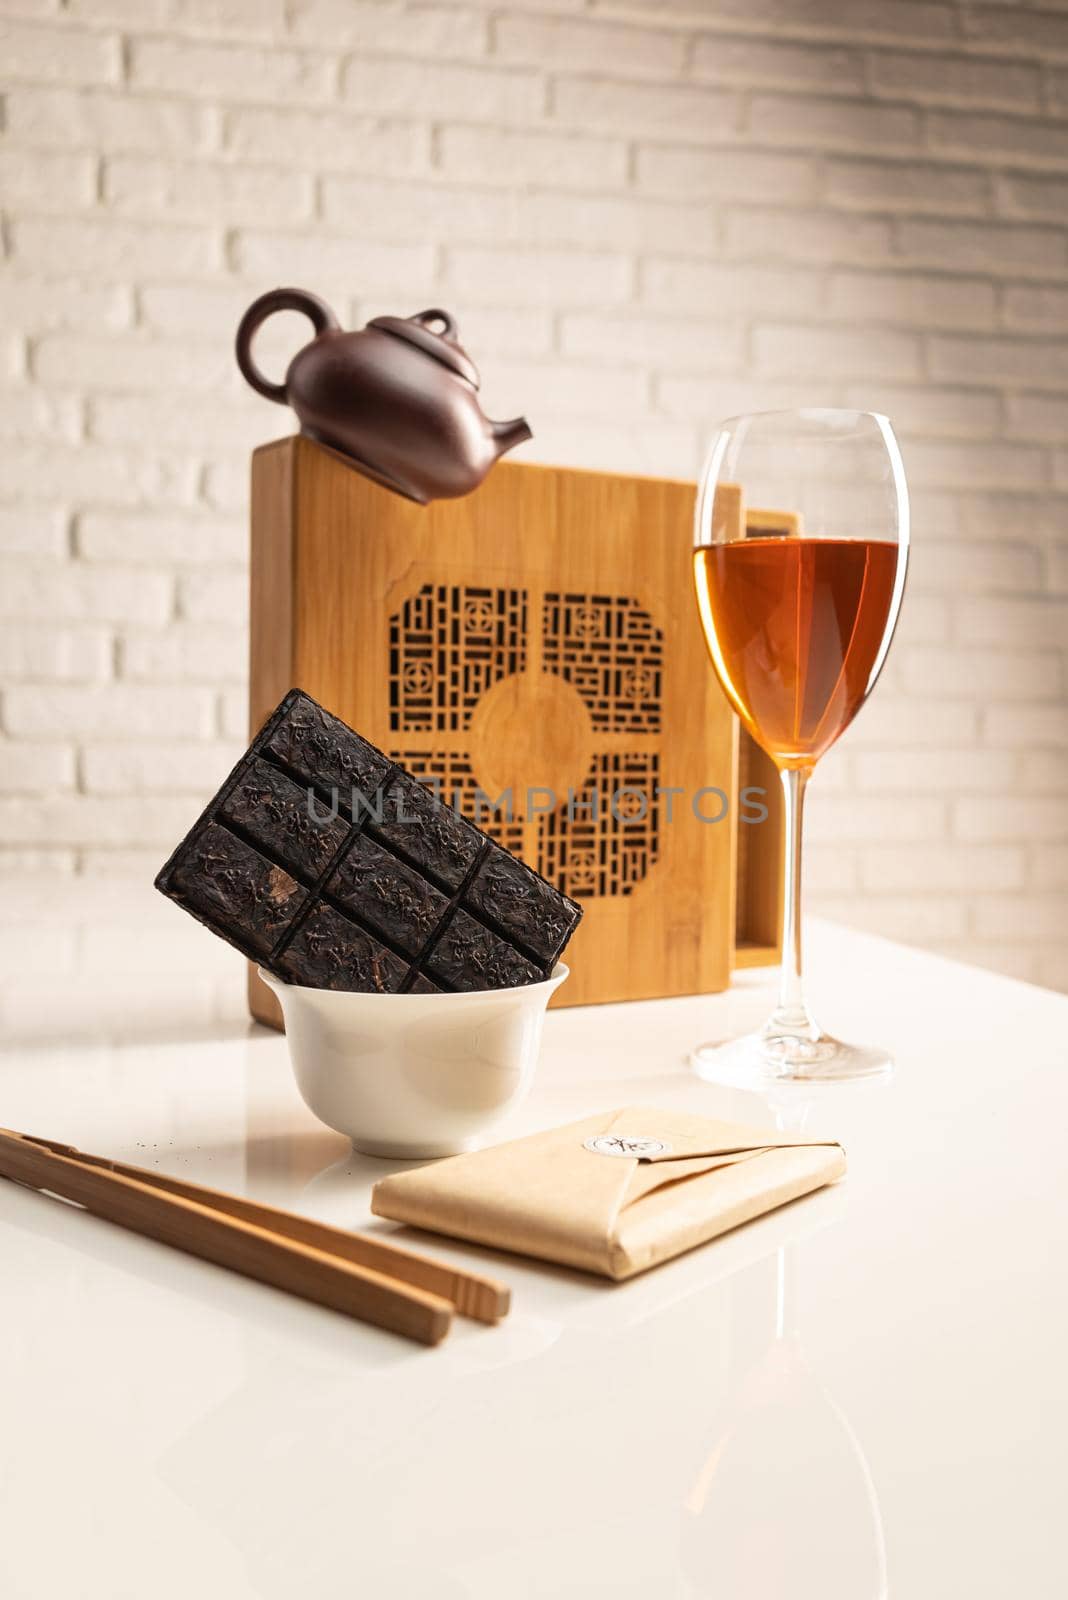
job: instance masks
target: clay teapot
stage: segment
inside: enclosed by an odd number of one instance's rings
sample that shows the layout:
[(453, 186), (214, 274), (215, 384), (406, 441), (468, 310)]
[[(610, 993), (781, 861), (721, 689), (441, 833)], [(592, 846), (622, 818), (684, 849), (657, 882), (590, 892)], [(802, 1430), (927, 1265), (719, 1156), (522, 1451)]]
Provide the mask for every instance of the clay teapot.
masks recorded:
[[(478, 399), (479, 373), (458, 342), (456, 325), (450, 313), (435, 307), (410, 317), (377, 316), (361, 331), (342, 331), (331, 309), (318, 296), (299, 289), (279, 288), (258, 298), (244, 314), (235, 337), (239, 369), (252, 387), (271, 400), (292, 406), (300, 420), (302, 433), (335, 451), (372, 479), (417, 502), (462, 495), (476, 488), (500, 455), (532, 436), (525, 418), (493, 423), (484, 416)], [(280, 310), (302, 311), (311, 320), (316, 336), (293, 357), (282, 384), (269, 382), (254, 363), (251, 351), (253, 336), (267, 317)]]

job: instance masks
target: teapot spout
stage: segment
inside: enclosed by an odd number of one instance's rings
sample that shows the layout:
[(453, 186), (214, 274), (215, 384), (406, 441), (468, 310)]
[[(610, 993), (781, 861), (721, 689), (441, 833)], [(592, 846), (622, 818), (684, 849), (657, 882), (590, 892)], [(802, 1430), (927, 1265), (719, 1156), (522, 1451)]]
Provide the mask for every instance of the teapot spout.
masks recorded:
[(521, 417), (507, 421), (489, 422), (489, 432), (495, 446), (495, 459), (532, 437), (532, 431), (525, 418)]

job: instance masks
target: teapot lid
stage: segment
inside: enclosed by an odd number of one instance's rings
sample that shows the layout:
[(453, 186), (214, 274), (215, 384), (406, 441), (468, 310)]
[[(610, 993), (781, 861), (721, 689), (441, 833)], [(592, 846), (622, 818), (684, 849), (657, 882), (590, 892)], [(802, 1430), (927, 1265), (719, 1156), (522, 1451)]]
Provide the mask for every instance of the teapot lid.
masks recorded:
[[(430, 308), (408, 318), (386, 315), (372, 319), (367, 325), (398, 337), (415, 346), (463, 378), (477, 389), (480, 382), (479, 371), (456, 340), (457, 329), (455, 321), (449, 313), (439, 308)], [(440, 333), (428, 325), (435, 323), (442, 325)]]

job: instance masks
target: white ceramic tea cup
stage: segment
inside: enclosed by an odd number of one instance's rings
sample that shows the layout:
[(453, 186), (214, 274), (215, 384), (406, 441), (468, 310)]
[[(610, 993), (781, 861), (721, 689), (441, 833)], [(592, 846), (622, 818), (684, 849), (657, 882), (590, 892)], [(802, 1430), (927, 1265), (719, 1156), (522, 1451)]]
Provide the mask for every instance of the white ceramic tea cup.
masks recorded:
[(511, 988), (435, 994), (384, 994), (327, 990), (290, 984), (260, 968), (259, 975), (280, 999), (290, 1057), (299, 1091), (310, 1110), (324, 1123), (349, 1137), (358, 1152), (395, 1159), (435, 1158), (464, 1152), (482, 1143), (498, 1121), (520, 1104), (529, 1091), (537, 1061), (548, 998), (570, 975), (567, 966), (558, 962), (548, 980)]

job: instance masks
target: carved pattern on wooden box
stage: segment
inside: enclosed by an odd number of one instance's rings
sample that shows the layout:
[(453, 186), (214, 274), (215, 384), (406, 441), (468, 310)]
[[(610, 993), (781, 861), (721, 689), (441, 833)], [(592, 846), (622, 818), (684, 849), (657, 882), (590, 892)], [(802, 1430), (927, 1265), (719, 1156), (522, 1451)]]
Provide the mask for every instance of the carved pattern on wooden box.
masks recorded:
[(659, 853), (660, 803), (657, 793), (659, 762), (657, 753), (599, 753), (583, 788), (575, 794), (574, 803), (540, 819), (538, 868), (551, 882), (570, 885), (567, 892), (576, 898), (629, 894), (656, 861)]
[(453, 731), (466, 729), (477, 702), (496, 681), (524, 669), (526, 654), (526, 597), (524, 591), (468, 585), (428, 583), (410, 598), (390, 622), (390, 726), (392, 731)]
[(662, 632), (635, 599), (570, 593), (545, 593), (543, 607), (544, 667), (572, 683), (588, 706), (595, 729), (655, 733), (660, 731), (663, 658)]
[[(389, 753), (510, 850), (524, 857), (552, 882), (575, 898), (627, 896), (657, 861), (660, 850), (661, 806), (658, 793), (664, 662), (664, 634), (635, 597), (556, 591), (530, 595), (526, 589), (428, 581), (390, 616), (390, 728), (399, 737)], [(486, 694), (512, 679), (520, 705), (529, 687), (555, 679), (584, 705), (593, 745), (548, 813), (542, 800), (515, 786), (509, 804), (491, 805), (502, 796), (482, 780), (466, 738)], [(528, 783), (536, 786), (544, 777), (533, 770)]]

